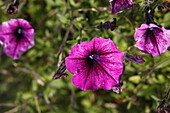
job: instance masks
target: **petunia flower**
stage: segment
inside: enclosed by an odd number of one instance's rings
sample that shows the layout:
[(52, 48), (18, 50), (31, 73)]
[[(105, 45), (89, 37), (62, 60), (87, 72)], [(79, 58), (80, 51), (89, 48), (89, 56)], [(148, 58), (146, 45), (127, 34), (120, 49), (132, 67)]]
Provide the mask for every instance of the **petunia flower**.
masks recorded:
[(29, 24), (29, 22), (23, 19), (12, 19), (6, 22), (3, 22), (0, 27), (0, 41), (4, 47), (4, 50), (6, 54), (14, 59), (19, 59), (23, 53), (34, 46), (34, 31), (33, 27)]
[(137, 4), (133, 4), (131, 3), (135, 0), (110, 0), (109, 3), (110, 1), (111, 9), (111, 14), (116, 14), (125, 10), (127, 10), (132, 8)]
[(159, 56), (167, 50), (167, 49), (170, 45), (170, 30), (166, 30), (163, 26), (159, 26), (155, 24), (151, 23), (152, 24), (142, 24), (140, 28), (136, 28), (135, 31), (134, 38), (137, 42), (136, 43), (136, 47), (140, 49), (141, 51), (142, 52), (150, 54), (152, 54), (152, 56)]
[(119, 79), (123, 71), (123, 63), (122, 61), (124, 57), (124, 52), (119, 51), (116, 47), (112, 40), (108, 39), (98, 38), (94, 38), (92, 41), (88, 42), (83, 42), (80, 44), (75, 45), (71, 50), (68, 57), (66, 57), (66, 68), (70, 73), (75, 74), (72, 79), (73, 84), (79, 88), (83, 90), (90, 90), (94, 91), (98, 89), (98, 87), (100, 87), (106, 90), (109, 90), (116, 85), (119, 84)]

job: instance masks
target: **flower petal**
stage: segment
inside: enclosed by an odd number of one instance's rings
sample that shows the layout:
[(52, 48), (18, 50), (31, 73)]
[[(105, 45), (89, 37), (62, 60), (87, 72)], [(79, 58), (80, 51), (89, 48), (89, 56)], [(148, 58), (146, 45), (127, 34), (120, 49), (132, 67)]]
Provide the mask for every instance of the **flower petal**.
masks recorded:
[(90, 43), (88, 42), (83, 42), (80, 44), (78, 44), (74, 46), (73, 47), (70, 52), (69, 55), (69, 59), (70, 57), (73, 58), (86, 58), (86, 57), (90, 52), (92, 49), (92, 47)]
[(93, 51), (100, 51), (99, 55), (100, 54), (109, 53), (117, 51), (116, 45), (114, 44), (112, 40), (108, 39), (96, 38), (92, 38), (94, 39), (90, 42), (91, 44), (92, 46), (93, 44)]
[(100, 87), (101, 87), (106, 90), (110, 90), (113, 86), (119, 83), (119, 80), (121, 75), (123, 71), (123, 65), (122, 60), (123, 62), (124, 53), (122, 52), (116, 52), (118, 53), (114, 53), (103, 55), (101, 55), (101, 59), (98, 64), (97, 66), (99, 66), (97, 67), (101, 69), (99, 70), (105, 70), (103, 74), (101, 85)]
[(73, 76), (72, 81), (74, 85), (83, 90), (90, 90), (94, 91), (97, 90), (100, 83), (98, 82), (100, 81), (99, 76), (97, 73), (98, 70), (94, 69), (96, 68), (90, 68), (86, 66), (85, 65), (77, 75)]
[(17, 19), (18, 26), (22, 26), (26, 29), (32, 29), (32, 26), (28, 23), (30, 22), (23, 20), (25, 19)]
[(27, 51), (29, 49), (35, 45), (29, 44), (31, 43), (27, 40), (26, 39), (22, 39), (19, 41), (13, 36), (12, 38), (12, 36), (8, 39), (10, 40), (6, 40), (6, 45), (4, 49), (5, 49), (5, 52), (6, 54), (14, 59), (19, 59), (23, 53)]
[(69, 54), (69, 56), (65, 58), (66, 62), (66, 68), (73, 74), (75, 74), (79, 72), (81, 67), (83, 66), (81, 65), (86, 65), (85, 59), (86, 57), (90, 52), (91, 50), (92, 52), (92, 47), (90, 43), (88, 42), (83, 42), (80, 44), (76, 44), (78, 45), (73, 46)]

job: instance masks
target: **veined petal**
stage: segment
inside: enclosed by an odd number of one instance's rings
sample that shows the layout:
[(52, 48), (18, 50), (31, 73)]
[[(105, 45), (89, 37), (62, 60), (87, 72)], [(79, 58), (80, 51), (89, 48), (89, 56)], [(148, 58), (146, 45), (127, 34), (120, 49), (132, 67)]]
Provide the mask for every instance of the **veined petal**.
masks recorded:
[(0, 35), (4, 35), (13, 34), (14, 28), (12, 28), (14, 27), (10, 28), (11, 26), (7, 23), (9, 22), (3, 22), (0, 27)]
[(123, 70), (123, 64), (121, 63), (113, 62), (115, 63), (109, 62), (99, 62), (99, 64), (97, 66), (99, 70), (97, 71), (99, 75), (100, 79), (100, 87), (101, 87), (106, 90), (108, 90), (112, 89), (112, 87), (119, 83), (119, 80)]
[(90, 42), (91, 44), (92, 46), (93, 44), (93, 51), (100, 51), (100, 54), (108, 53), (117, 51), (116, 47), (112, 40), (108, 39), (96, 38), (92, 38), (94, 39)]
[(28, 30), (29, 29), (33, 30), (31, 25), (30, 25), (28, 21), (26, 21), (23, 19), (17, 19), (18, 26), (24, 26), (24, 28)]
[(26, 39), (21, 39), (19, 42), (15, 37), (11, 38), (10, 36), (10, 40), (6, 41), (6, 45), (4, 49), (7, 55), (13, 58), (14, 59), (19, 59), (22, 54), (28, 50), (26, 49), (29, 49), (34, 46), (34, 44), (30, 44), (30, 42)]
[(94, 68), (90, 68), (86, 66), (84, 66), (80, 72), (74, 76), (73, 75), (72, 81), (74, 85), (83, 90), (90, 90), (94, 91), (97, 90), (100, 84), (100, 80), (99, 76), (97, 72), (97, 71), (99, 71)]
[(90, 52), (92, 49), (92, 47), (90, 43), (88, 42), (83, 42), (80, 44), (76, 44), (78, 45), (73, 46), (69, 54), (69, 58), (86, 58), (86, 57)]
[(86, 63), (84, 58), (73, 58), (68, 56), (68, 57), (65, 58), (66, 62), (66, 67), (70, 73), (75, 74), (79, 73), (84, 66), (86, 66)]

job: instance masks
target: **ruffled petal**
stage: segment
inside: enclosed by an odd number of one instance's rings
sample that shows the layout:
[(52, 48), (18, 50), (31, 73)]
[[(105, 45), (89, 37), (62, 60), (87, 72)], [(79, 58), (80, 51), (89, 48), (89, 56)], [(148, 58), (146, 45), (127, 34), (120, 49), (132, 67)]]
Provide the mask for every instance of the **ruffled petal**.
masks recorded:
[(9, 22), (3, 22), (0, 27), (0, 36), (4, 35), (13, 34), (14, 28), (12, 27), (11, 29), (11, 26), (7, 23)]
[(69, 58), (86, 58), (87, 55), (91, 52), (92, 48), (91, 44), (88, 42), (83, 42), (80, 44), (76, 44), (78, 45), (73, 46), (69, 54)]
[(23, 20), (25, 19), (17, 19), (18, 26), (22, 26), (26, 29), (29, 30), (27, 29), (32, 29), (32, 26), (28, 23), (30, 22)]
[(83, 59), (81, 58), (73, 58), (68, 56), (68, 57), (65, 58), (66, 63), (66, 67), (69, 72), (73, 74), (76, 74), (80, 72), (82, 68), (82, 67), (86, 66), (86, 63), (84, 57)]
[(79, 72), (82, 66), (86, 65), (86, 64), (85, 60), (88, 55), (92, 50), (92, 45), (88, 42), (83, 42), (80, 44), (76, 44), (78, 45), (73, 46), (70, 52), (68, 57), (65, 58), (66, 62), (66, 68), (73, 74), (75, 74)]
[(99, 54), (109, 53), (117, 51), (116, 45), (114, 44), (112, 40), (108, 39), (96, 38), (92, 38), (94, 39), (90, 42), (91, 44), (92, 46), (93, 44), (93, 51), (98, 51), (101, 53)]
[(114, 85), (119, 83), (120, 77), (123, 71), (123, 64), (124, 52), (119, 52), (121, 51), (113, 53), (108, 54), (100, 55), (101, 56), (101, 60), (99, 62), (97, 66), (102, 69), (99, 70), (102, 70), (106, 73), (102, 74), (105, 76), (103, 76), (101, 82), (101, 86), (99, 86), (106, 90), (110, 90)]
[(109, 62), (104, 62), (106, 63), (100, 62), (99, 63), (97, 66), (98, 68), (98, 72), (97, 70), (100, 80), (100, 87), (101, 87), (106, 90), (109, 90), (113, 88), (111, 87), (113, 87), (120, 82), (119, 81), (119, 80), (123, 70), (123, 64), (121, 63), (113, 62), (115, 63)]
[(169, 34), (169, 38), (165, 35), (166, 31), (170, 31), (168, 30), (162, 30), (161, 28), (162, 32), (161, 32), (158, 30), (153, 31), (155, 32), (154, 37), (155, 35), (156, 42), (155, 46), (156, 46), (152, 53), (153, 56), (159, 56), (166, 51), (169, 46), (170, 35)]
[(95, 69), (97, 68), (92, 67), (94, 68), (90, 68), (86, 66), (85, 66), (83, 67), (82, 68), (82, 69), (77, 75), (73, 76), (72, 81), (74, 85), (83, 90), (90, 90), (94, 91), (97, 90), (100, 84), (100, 81), (99, 83), (100, 79), (99, 76), (97, 72), (99, 71)]
[(137, 41), (143, 39), (140, 37), (144, 37), (146, 32), (146, 30), (150, 27), (146, 24), (142, 24), (140, 28), (136, 28), (135, 30), (134, 39)]
[(35, 45), (33, 44), (31, 44), (28, 40), (23, 38), (24, 39), (18, 40), (15, 38), (17, 37), (11, 36), (10, 37), (8, 40), (7, 39), (5, 43), (6, 45), (4, 48), (6, 54), (14, 59), (19, 59), (23, 53), (27, 51), (29, 49)]

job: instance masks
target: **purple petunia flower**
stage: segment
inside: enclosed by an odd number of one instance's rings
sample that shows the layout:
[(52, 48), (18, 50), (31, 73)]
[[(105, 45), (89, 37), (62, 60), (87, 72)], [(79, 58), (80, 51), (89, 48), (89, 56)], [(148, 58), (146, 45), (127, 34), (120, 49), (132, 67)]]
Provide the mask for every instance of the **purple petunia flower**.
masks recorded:
[(14, 59), (19, 59), (23, 53), (34, 46), (34, 31), (33, 27), (29, 24), (29, 22), (23, 19), (12, 19), (6, 22), (3, 22), (0, 27), (0, 41), (4, 47), (4, 50), (6, 54)]
[(120, 79), (119, 81), (121, 75), (123, 71), (123, 65), (122, 61), (124, 56), (124, 52), (119, 51), (116, 47), (112, 40), (109, 39), (95, 38), (90, 42), (83, 42), (80, 44), (75, 45), (71, 50), (68, 57), (66, 57), (66, 67), (70, 73), (75, 74), (76, 74), (72, 79), (73, 84), (79, 88), (83, 90), (90, 90), (94, 91), (98, 89), (98, 87), (102, 87), (103, 89), (108, 90), (112, 89), (115, 85), (119, 84)]
[(111, 9), (111, 14), (116, 14), (123, 11), (124, 10), (130, 9), (134, 7), (136, 4), (132, 4), (132, 2), (135, 0), (110, 0), (109, 3), (110, 1)]
[(134, 37), (137, 42), (136, 43), (136, 47), (140, 49), (141, 51), (142, 52), (150, 54), (152, 54), (152, 56), (159, 56), (167, 50), (167, 49), (170, 45), (170, 30), (166, 30), (163, 26), (159, 26), (151, 23), (151, 24), (147, 25), (149, 24), (142, 24), (140, 28), (136, 28), (135, 32)]

